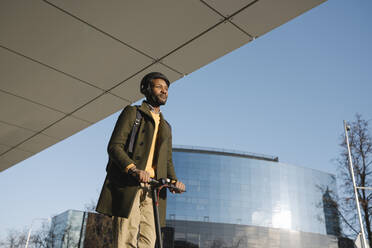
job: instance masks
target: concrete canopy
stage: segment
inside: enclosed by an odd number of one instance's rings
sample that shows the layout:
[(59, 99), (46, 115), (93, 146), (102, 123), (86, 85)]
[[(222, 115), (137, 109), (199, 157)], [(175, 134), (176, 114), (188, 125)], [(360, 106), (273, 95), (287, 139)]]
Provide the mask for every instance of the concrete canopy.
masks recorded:
[(185, 1), (165, 0), (151, 1), (147, 0), (111, 0), (107, 1), (95, 0), (2, 0), (0, 6), (0, 172), (114, 113), (126, 106), (142, 98), (138, 85), (143, 75), (151, 71), (162, 71), (173, 82), (279, 26), (320, 4), (326, 0), (189, 0)]

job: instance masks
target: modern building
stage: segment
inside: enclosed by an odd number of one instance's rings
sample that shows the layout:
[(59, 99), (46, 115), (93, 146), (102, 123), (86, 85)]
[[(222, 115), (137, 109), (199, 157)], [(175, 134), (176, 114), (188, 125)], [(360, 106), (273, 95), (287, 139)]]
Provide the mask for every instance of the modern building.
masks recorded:
[[(195, 147), (176, 146), (173, 150), (173, 157), (179, 179), (187, 185), (187, 192), (182, 194), (168, 194), (167, 217), (167, 226), (164, 230), (165, 235), (165, 247), (185, 247), (216, 248), (221, 247), (282, 248), (334, 248), (339, 247), (340, 226), (337, 211), (333, 200), (336, 195), (336, 180), (334, 175), (316, 170), (282, 163), (275, 157), (237, 151)], [(67, 220), (72, 229), (73, 223), (79, 223), (81, 228), (75, 227), (76, 232), (80, 231), (79, 246), (73, 247), (92, 247), (86, 244), (97, 244), (101, 241), (102, 247), (109, 247), (111, 242), (110, 233), (110, 218), (95, 214), (72, 213), (69, 211), (56, 218)], [(71, 217), (80, 215), (80, 220)]]
[(112, 221), (110, 217), (95, 213), (72, 210), (68, 210), (54, 217), (53, 216), (48, 240), (49, 242), (48, 247), (57, 248), (108, 248), (112, 246)]
[(83, 247), (82, 244), (84, 241), (86, 226), (86, 217), (87, 213), (82, 211), (68, 210), (54, 217), (53, 217), (51, 225), (49, 242), (49, 246), (52, 247), (64, 248), (73, 247)]
[(176, 147), (173, 151), (173, 157), (179, 179), (187, 185), (187, 192), (180, 195), (169, 195), (167, 210), (167, 224), (174, 229), (174, 242), (189, 242), (199, 247), (284, 247), (288, 248), (329, 247), (337, 247), (337, 238), (340, 234), (339, 220), (333, 199), (336, 195), (336, 180), (334, 175), (316, 170), (282, 163), (275, 157), (235, 151), (194, 147)]

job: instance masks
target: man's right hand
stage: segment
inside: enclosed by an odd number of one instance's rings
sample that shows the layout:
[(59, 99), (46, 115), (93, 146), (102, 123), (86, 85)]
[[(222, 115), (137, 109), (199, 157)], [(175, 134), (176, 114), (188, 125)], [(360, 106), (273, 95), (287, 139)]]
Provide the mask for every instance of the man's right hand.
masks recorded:
[(136, 169), (138, 168), (132, 168), (129, 170), (129, 174), (133, 176), (141, 183), (146, 183), (150, 182), (150, 175), (147, 171)]
[(149, 183), (150, 181), (150, 174), (146, 171), (142, 170), (138, 170), (137, 168), (136, 175), (137, 173), (137, 178), (140, 183)]

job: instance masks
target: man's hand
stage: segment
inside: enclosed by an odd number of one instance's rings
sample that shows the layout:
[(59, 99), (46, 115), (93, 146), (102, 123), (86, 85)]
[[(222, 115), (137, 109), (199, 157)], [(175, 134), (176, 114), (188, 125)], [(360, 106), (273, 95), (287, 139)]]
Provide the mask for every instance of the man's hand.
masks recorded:
[(129, 169), (128, 173), (133, 176), (141, 183), (146, 183), (150, 182), (150, 175), (147, 171), (136, 169), (138, 168), (132, 167), (134, 168)]
[(137, 173), (137, 178), (140, 183), (149, 183), (150, 181), (150, 174), (146, 171), (142, 170), (138, 170), (137, 168), (136, 175)]
[(186, 190), (185, 186), (182, 182), (178, 181), (176, 181), (175, 186), (177, 189), (171, 189), (170, 191), (173, 193), (182, 193)]

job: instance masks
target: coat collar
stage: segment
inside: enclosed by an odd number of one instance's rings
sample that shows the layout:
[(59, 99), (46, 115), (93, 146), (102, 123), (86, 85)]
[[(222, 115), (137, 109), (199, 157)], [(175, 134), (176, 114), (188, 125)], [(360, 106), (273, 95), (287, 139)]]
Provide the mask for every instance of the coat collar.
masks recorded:
[[(160, 114), (160, 119), (158, 135), (159, 143), (162, 144), (166, 139), (168, 136), (166, 129), (167, 130), (168, 125), (165, 120), (161, 112)], [(153, 118), (150, 111), (150, 107), (148, 105), (144, 100), (139, 108), (139, 109), (141, 112), (148, 116), (151, 121), (154, 122)]]
[[(150, 111), (151, 111), (151, 110), (147, 102), (145, 101), (144, 100), (139, 108), (139, 110), (145, 114), (152, 119), (152, 115)], [(160, 113), (160, 120), (163, 121), (164, 121), (164, 118), (161, 112)]]

